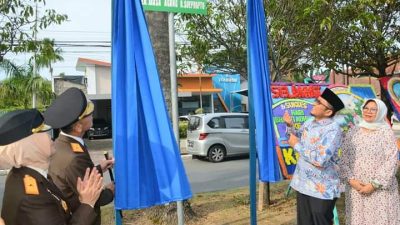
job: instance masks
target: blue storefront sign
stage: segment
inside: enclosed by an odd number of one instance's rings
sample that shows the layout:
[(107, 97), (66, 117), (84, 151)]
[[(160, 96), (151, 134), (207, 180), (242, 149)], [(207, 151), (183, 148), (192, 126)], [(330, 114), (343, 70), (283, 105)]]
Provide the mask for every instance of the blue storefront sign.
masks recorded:
[[(242, 112), (242, 108), (241, 104), (242, 98), (243, 97), (239, 94), (233, 92), (240, 90), (241, 89), (240, 82), (240, 75), (238, 74), (215, 74), (217, 75), (212, 78), (215, 89), (216, 88), (218, 88), (222, 89), (221, 96), (223, 100), (228, 108), (230, 112)], [(217, 96), (215, 94), (214, 99), (217, 99)]]

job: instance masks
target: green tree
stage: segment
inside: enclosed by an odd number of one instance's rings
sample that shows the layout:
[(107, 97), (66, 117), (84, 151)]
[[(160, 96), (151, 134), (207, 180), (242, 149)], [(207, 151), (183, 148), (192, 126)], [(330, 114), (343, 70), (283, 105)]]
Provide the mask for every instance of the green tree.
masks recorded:
[(0, 105), (3, 110), (23, 109), (30, 108), (32, 104), (32, 93), (36, 93), (38, 102), (38, 108), (43, 108), (48, 105), (49, 105), (53, 95), (50, 81), (40, 76), (33, 76), (33, 66), (19, 67), (14, 65), (13, 74), (9, 76), (0, 83)]
[(45, 0), (32, 0), (28, 1), (14, 0), (0, 0), (0, 61), (3, 61), (5, 54), (9, 52), (19, 53), (22, 52), (35, 52), (38, 48), (39, 42), (34, 41), (33, 34), (39, 30), (44, 29), (53, 24), (59, 24), (67, 19), (67, 15), (59, 14), (54, 9), (45, 9), (40, 15), (36, 15), (35, 4), (41, 7), (45, 7)]
[(52, 69), (51, 64), (55, 62), (63, 60), (62, 55), (61, 57), (62, 51), (58, 48), (54, 48), (54, 40), (44, 39), (37, 44), (38, 52), (39, 53), (31, 57), (27, 66), (18, 66), (11, 62), (10, 60), (4, 59), (0, 63), (0, 67), (6, 72), (7, 78), (0, 83), (0, 106), (3, 108), (13, 109), (18, 108), (29, 108), (32, 104), (32, 96), (34, 92), (38, 102), (38, 108), (43, 108), (49, 104), (53, 96), (51, 83), (49, 80), (45, 79), (34, 71), (33, 63), (36, 63), (36, 69), (45, 68), (49, 68), (52, 73)]
[(376, 77), (380, 77), (388, 75), (393, 75), (394, 70), (388, 71), (387, 68), (397, 63), (400, 58), (400, 1), (396, 0), (359, 0), (349, 1), (343, 0), (339, 1), (335, 0), (318, 0), (313, 2), (313, 5), (304, 11), (306, 16), (314, 18), (320, 22), (319, 43), (312, 46), (311, 53), (313, 62), (323, 64), (338, 72), (354, 76), (363, 75), (370, 75)]
[[(30, 60), (34, 60), (39, 69), (42, 68), (48, 68), (51, 75), (53, 74), (53, 71), (52, 64), (59, 61), (63, 61), (64, 60), (62, 56), (61, 57), (62, 52), (63, 51), (59, 48), (54, 47), (55, 45), (53, 40), (46, 38), (45, 38), (38, 43), (38, 54)], [(32, 62), (29, 63), (32, 64)]]
[(246, 49), (246, 33), (245, 24), (246, 10), (245, 5), (246, 1), (242, 0), (235, 1), (227, 0), (221, 0), (217, 1), (210, 1), (208, 4), (208, 11), (207, 15), (184, 14), (179, 15), (177, 22), (177, 31), (182, 34), (187, 39), (188, 43), (183, 45), (178, 46), (177, 59), (181, 62), (180, 70), (192, 69), (195, 65), (199, 71), (204, 70), (203, 66), (216, 67), (220, 69), (226, 69), (230, 71), (235, 71), (243, 76), (247, 76)]
[[(400, 1), (392, 0), (317, 0), (313, 1), (303, 0), (264, 0), (267, 22), (269, 42), (269, 55), (272, 62), (272, 74), (273, 80), (291, 79), (293, 73), (304, 73), (312, 68), (325, 67), (346, 74), (355, 76), (362, 75), (369, 75), (377, 77), (392, 75), (396, 71), (387, 69), (397, 63), (400, 58)], [(222, 0), (209, 2), (208, 15), (181, 15), (177, 23), (179, 31), (185, 36), (188, 42), (179, 48), (179, 59), (184, 69), (191, 68), (195, 65), (210, 66), (233, 69), (246, 78), (245, 11), (245, 1), (241, 0), (232, 1)]]
[[(193, 67), (193, 64), (199, 66), (200, 71), (205, 66), (223, 68), (240, 73), (243, 77), (247, 78), (246, 19), (246, 1), (242, 0), (228, 1), (230, 0), (210, 1), (207, 15), (194, 15), (186, 14), (180, 15), (177, 25), (178, 29), (186, 38), (188, 42), (180, 47), (178, 52), (182, 70)], [(316, 34), (319, 30), (320, 22), (308, 17), (304, 16), (304, 10), (312, 6), (312, 1), (304, 0), (264, 0), (264, 4), (267, 18), (266, 24), (267, 24), (269, 47), (269, 59), (271, 60), (272, 80), (290, 79), (292, 73), (304, 72), (312, 67), (312, 62), (308, 56), (309, 48), (319, 39)]]

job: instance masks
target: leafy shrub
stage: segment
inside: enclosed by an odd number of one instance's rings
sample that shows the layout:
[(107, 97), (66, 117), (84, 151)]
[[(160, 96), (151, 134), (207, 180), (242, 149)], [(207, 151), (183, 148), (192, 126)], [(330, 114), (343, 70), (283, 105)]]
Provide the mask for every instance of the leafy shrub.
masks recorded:
[(184, 138), (188, 137), (187, 136), (187, 132), (188, 122), (186, 121), (179, 121), (179, 134), (181, 139)]

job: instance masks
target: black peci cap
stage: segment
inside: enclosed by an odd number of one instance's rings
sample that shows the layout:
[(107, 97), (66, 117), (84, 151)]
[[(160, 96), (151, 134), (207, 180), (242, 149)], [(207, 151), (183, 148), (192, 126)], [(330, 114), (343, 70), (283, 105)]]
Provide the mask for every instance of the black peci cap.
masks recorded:
[(7, 145), (20, 140), (33, 134), (49, 130), (51, 128), (44, 124), (44, 119), (42, 115), (38, 110), (34, 109), (30, 109), (28, 110), (18, 110), (10, 112), (0, 117), (0, 145)]
[(87, 116), (93, 113), (94, 107), (93, 103), (87, 100), (85, 95), (80, 89), (76, 88), (69, 88), (54, 100), (53, 102), (44, 113), (45, 123), (50, 125), (55, 129), (62, 128), (66, 127)]
[(332, 91), (328, 88), (325, 88), (325, 89), (321, 95), (321, 97), (327, 101), (333, 108), (336, 112), (339, 111), (344, 108), (344, 105), (340, 98)]

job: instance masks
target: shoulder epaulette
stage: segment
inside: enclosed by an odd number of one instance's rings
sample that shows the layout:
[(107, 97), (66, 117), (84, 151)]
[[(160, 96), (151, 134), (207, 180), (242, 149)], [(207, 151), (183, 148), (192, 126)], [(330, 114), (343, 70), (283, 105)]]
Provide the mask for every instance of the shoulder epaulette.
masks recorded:
[(78, 153), (84, 152), (84, 151), (81, 146), (80, 144), (76, 143), (71, 143), (71, 147), (73, 152)]
[(24, 180), (23, 178), (24, 183), (25, 193), (31, 195), (39, 195), (39, 191), (36, 179), (33, 177), (29, 175), (25, 175)]

